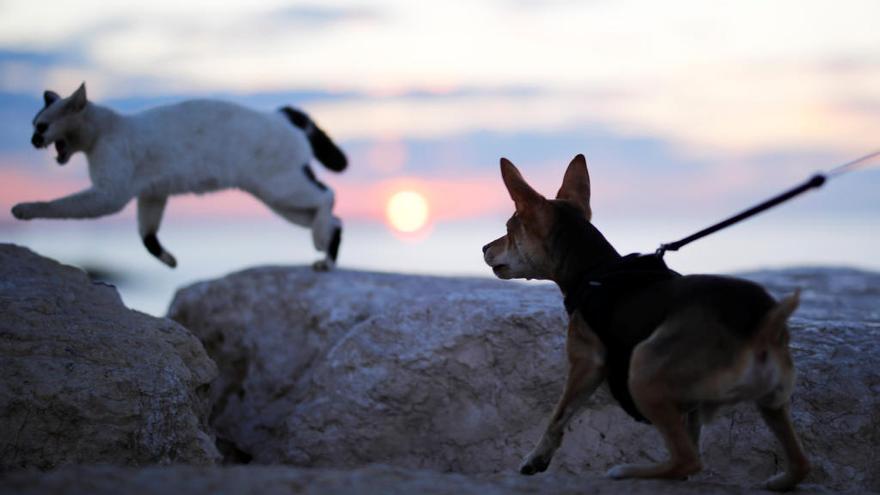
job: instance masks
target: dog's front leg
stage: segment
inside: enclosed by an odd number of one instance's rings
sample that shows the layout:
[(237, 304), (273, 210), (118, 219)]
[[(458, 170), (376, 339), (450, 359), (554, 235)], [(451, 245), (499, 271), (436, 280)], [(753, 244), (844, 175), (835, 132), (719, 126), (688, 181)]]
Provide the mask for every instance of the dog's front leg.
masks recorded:
[(18, 219), (27, 220), (35, 218), (94, 218), (118, 212), (122, 209), (131, 197), (121, 191), (109, 192), (92, 188), (55, 200), (47, 202), (39, 202), (21, 203), (14, 206), (11, 213)]
[(519, 467), (522, 474), (531, 475), (546, 470), (555, 452), (561, 444), (564, 428), (583, 406), (604, 378), (604, 346), (579, 314), (574, 313), (569, 324), (566, 346), (569, 367), (567, 379), (563, 393), (550, 418), (549, 423), (541, 439)]

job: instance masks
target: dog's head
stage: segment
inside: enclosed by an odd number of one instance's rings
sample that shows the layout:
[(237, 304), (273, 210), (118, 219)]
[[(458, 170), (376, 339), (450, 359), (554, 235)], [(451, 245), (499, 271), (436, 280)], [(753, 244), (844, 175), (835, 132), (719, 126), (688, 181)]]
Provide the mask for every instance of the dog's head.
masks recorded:
[(506, 222), (507, 234), (483, 246), (484, 260), (499, 278), (553, 279), (560, 268), (565, 240), (559, 233), (568, 229), (583, 230), (579, 224), (588, 224), (591, 217), (590, 200), (590, 181), (584, 156), (578, 154), (568, 166), (555, 200), (548, 200), (533, 189), (524, 179), (516, 167), (508, 159), (501, 158), (501, 172), (504, 183), (515, 205), (515, 214)]
[(88, 103), (86, 93), (85, 82), (71, 96), (63, 98), (53, 91), (45, 91), (43, 96), (44, 106), (33, 119), (34, 133), (30, 142), (37, 148), (45, 148), (54, 143), (57, 154), (56, 161), (61, 165), (65, 164), (76, 151), (81, 151), (84, 139), (83, 132), (84, 111)]

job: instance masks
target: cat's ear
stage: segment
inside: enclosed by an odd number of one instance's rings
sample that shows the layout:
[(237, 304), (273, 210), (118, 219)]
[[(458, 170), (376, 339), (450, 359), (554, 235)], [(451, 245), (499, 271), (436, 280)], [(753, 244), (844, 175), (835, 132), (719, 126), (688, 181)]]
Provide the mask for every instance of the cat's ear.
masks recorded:
[(85, 82), (83, 82), (80, 86), (71, 96), (67, 104), (69, 109), (73, 112), (78, 112), (83, 110), (86, 106), (88, 102), (87, 98)]
[(49, 106), (53, 103), (61, 98), (58, 94), (50, 90), (46, 90), (43, 95), (44, 103), (45, 107)]

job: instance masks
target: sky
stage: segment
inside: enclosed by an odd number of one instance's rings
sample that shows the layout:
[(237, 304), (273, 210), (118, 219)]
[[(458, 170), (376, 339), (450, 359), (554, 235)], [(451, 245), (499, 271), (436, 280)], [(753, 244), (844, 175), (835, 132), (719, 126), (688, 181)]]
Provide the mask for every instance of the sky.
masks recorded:
[[(495, 0), (461, 2), (355, 1), (165, 1), (140, 2), (0, 0), (0, 240), (50, 233), (56, 222), (18, 222), (7, 212), (17, 202), (58, 197), (88, 186), (86, 160), (80, 155), (58, 168), (50, 151), (30, 148), (31, 123), (45, 88), (67, 95), (85, 80), (90, 100), (126, 113), (196, 97), (217, 97), (268, 111), (289, 103), (305, 109), (347, 152), (351, 165), (341, 176), (318, 168), (318, 175), (337, 191), (337, 212), (348, 221), (388, 228), (384, 213), (391, 195), (409, 189), (426, 197), (429, 223), (419, 238), (399, 237), (400, 242), (430, 244), (448, 226), (498, 223), (483, 241), (494, 238), (512, 207), (497, 173), (501, 155), (513, 160), (540, 192), (553, 194), (569, 161), (577, 152), (586, 154), (593, 183), (593, 207), (597, 225), (621, 222), (664, 234), (659, 227), (700, 228), (843, 161), (880, 149), (880, 4), (875, 1), (776, 1), (772, 2)], [(769, 232), (790, 229), (812, 219), (831, 225), (857, 221), (862, 234), (840, 235), (868, 250), (877, 246), (880, 174), (875, 168), (847, 176), (761, 220)], [(267, 221), (273, 217), (261, 204), (237, 192), (172, 199), (166, 222)], [(134, 231), (131, 206), (120, 215), (95, 221)], [(863, 267), (880, 267), (868, 253), (829, 261)], [(788, 257), (792, 264), (828, 262), (807, 248)], [(671, 230), (664, 241), (689, 233)], [(716, 263), (705, 268), (730, 269), (732, 264)], [(140, 250), (136, 238), (125, 249)], [(769, 263), (757, 256), (752, 265)], [(372, 268), (395, 268), (378, 262)]]

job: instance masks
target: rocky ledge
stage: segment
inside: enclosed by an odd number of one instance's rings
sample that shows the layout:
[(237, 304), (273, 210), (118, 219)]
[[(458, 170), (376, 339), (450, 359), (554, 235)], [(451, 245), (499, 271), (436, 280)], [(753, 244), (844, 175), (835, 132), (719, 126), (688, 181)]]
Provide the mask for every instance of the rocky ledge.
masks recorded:
[(29, 467), (47, 469), (66, 464), (109, 463), (133, 465), (179, 463), (212, 464), (219, 456), (207, 423), (208, 412), (207, 387), (218, 371), (197, 338), (179, 324), (126, 309), (114, 287), (92, 283), (83, 271), (49, 260), (17, 246), (0, 244), (0, 418), (0, 471)]
[[(742, 487), (710, 482), (645, 480), (616, 481), (592, 474), (580, 475), (557, 473), (551, 476), (526, 477), (513, 473), (500, 473), (489, 475), (469, 475), (378, 465), (349, 469), (311, 468), (248, 465), (244, 466), (207, 467), (172, 466), (164, 467), (126, 468), (104, 466), (70, 466), (47, 473), (15, 473), (0, 481), (0, 495), (161, 495), (176, 494), (199, 495), (238, 495), (242, 494), (277, 495), (301, 494), (312, 495), (539, 495), (551, 493), (557, 495), (764, 495), (774, 493), (751, 487)], [(816, 484), (802, 484), (794, 494), (829, 494), (828, 490)], [(868, 495), (874, 492), (851, 490), (832, 493)]]
[[(566, 317), (556, 288), (485, 279), (424, 277), (344, 271), (318, 274), (307, 268), (269, 267), (253, 269), (181, 289), (168, 312), (171, 319), (154, 318), (125, 308), (113, 288), (91, 283), (83, 273), (8, 244), (0, 247), (0, 493), (239, 493), (243, 492), (384, 493), (744, 493), (781, 468), (781, 450), (749, 405), (733, 407), (707, 427), (701, 444), (706, 470), (689, 482), (609, 481), (600, 476), (615, 463), (659, 460), (666, 454), (654, 429), (630, 420), (602, 389), (571, 427), (548, 472), (528, 479), (515, 473), (520, 460), (539, 436), (564, 381), (563, 341)], [(815, 467), (801, 491), (880, 491), (880, 390), (880, 274), (833, 268), (748, 273), (778, 296), (801, 287), (803, 303), (791, 321), (792, 341), (799, 377), (794, 399), (794, 420)]]
[[(322, 275), (305, 268), (267, 267), (242, 272), (179, 290), (168, 315), (197, 334), (221, 371), (210, 390), (214, 404), (211, 421), (229, 460), (252, 460), (257, 463), (351, 469), (373, 463), (472, 474), (512, 472), (539, 436), (564, 382), (563, 340), (566, 319), (557, 288), (485, 279), (458, 279), (340, 271)], [(813, 269), (750, 273), (778, 296), (802, 288), (802, 305), (791, 321), (794, 354), (799, 375), (793, 406), (795, 422), (815, 467), (808, 481), (836, 489), (880, 489), (880, 371), (875, 363), (880, 351), (880, 275), (855, 271)], [(660, 460), (666, 454), (654, 429), (630, 420), (601, 389), (583, 415), (573, 422), (546, 478), (563, 473), (597, 476), (616, 463)], [(706, 470), (695, 479), (751, 486), (781, 469), (781, 450), (752, 407), (742, 403), (708, 425), (701, 444)]]

